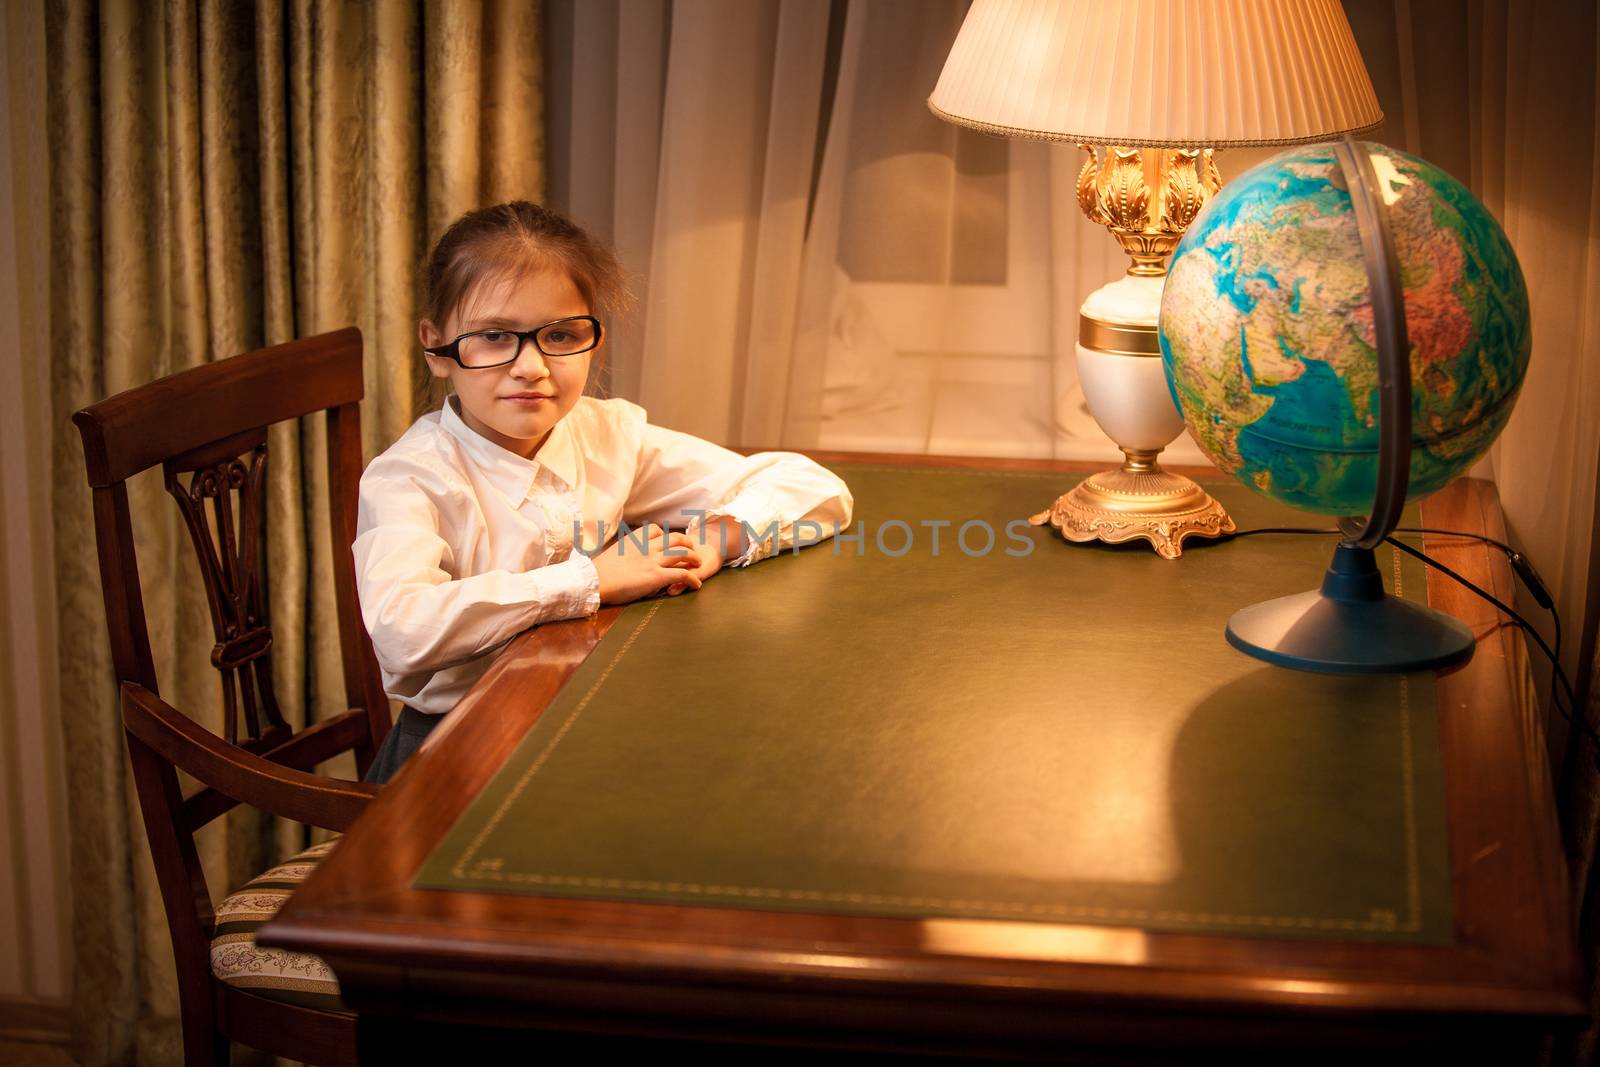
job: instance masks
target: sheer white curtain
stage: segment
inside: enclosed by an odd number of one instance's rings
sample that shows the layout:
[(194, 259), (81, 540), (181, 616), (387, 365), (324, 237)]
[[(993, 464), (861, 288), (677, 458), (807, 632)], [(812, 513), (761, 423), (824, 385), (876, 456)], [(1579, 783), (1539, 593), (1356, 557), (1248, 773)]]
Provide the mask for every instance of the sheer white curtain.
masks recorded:
[[(637, 279), (638, 321), (616, 332), (607, 387), (647, 405), (656, 421), (728, 443), (968, 454), (1121, 458), (1085, 411), (1072, 358), (1078, 307), (1088, 292), (1121, 274), (1127, 262), (1107, 232), (1082, 218), (1073, 189), (1081, 152), (988, 137), (942, 123), (924, 105), (965, 11), (965, 0), (773, 0), (569, 1), (550, 7), (551, 191), (556, 202), (613, 239)], [(1205, 462), (1186, 437), (1167, 453), (1172, 462)], [(1260, 156), (1239, 153), (1223, 160), (1234, 172)]]
[[(750, 389), (747, 357), (752, 329), (771, 335), (770, 308), (757, 294), (792, 293), (804, 232), (829, 21), (827, 5), (728, 2), (671, 4), (663, 0), (554, 1), (547, 9), (549, 141), (556, 161), (550, 173), (551, 201), (612, 240), (633, 277), (638, 312), (612, 330), (604, 390), (646, 403), (657, 421), (726, 443), (744, 439), (744, 399)], [(774, 364), (763, 359), (758, 376)]]

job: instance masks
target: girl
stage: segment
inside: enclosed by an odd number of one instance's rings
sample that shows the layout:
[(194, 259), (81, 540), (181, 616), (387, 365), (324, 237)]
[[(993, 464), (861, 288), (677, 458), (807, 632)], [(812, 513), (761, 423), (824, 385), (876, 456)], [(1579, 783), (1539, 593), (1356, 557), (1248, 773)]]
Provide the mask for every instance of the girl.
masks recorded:
[[(830, 530), (849, 523), (853, 498), (839, 478), (799, 454), (767, 453), (744, 457), (701, 439), (648, 424), (644, 410), (622, 399), (601, 400), (583, 395), (592, 361), (600, 358), (606, 326), (624, 299), (623, 273), (610, 252), (565, 217), (520, 200), (468, 213), (446, 230), (427, 261), (425, 312), (418, 331), (428, 370), (450, 386), (443, 408), (424, 416), (367, 468), (361, 480), (355, 558), (361, 607), (389, 695), (406, 705), (366, 776), (384, 783), (479, 677), (508, 638), (538, 623), (593, 614), (602, 605), (697, 589), (725, 564), (742, 567), (793, 543), (795, 522), (808, 519)], [(623, 522), (650, 530), (600, 546)], [(779, 537), (761, 535), (775, 521)]]

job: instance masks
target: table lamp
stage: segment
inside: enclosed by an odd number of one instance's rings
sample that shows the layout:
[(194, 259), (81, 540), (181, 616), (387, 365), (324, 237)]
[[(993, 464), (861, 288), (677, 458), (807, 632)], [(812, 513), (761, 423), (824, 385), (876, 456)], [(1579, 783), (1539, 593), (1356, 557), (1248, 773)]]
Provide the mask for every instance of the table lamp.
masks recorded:
[(1221, 147), (1283, 145), (1326, 140), (1374, 128), (1383, 117), (1346, 18), (1336, 0), (974, 0), (928, 102), (933, 113), (953, 123), (997, 135), (1075, 144), (1089, 153), (1077, 181), (1078, 203), (1088, 218), (1107, 227), (1133, 261), (1125, 276), (1093, 292), (1081, 307), (1076, 360), (1090, 414), (1126, 456), (1121, 468), (1091, 475), (1031, 521), (1052, 524), (1071, 542), (1148, 540), (1162, 557), (1175, 559), (1186, 536), (1221, 536), (1235, 529), (1224, 509), (1191, 479), (1161, 468), (1157, 456), (1185, 427), (1163, 373), (1156, 332), (1167, 259), (1195, 215), (1222, 183), (1212, 153)]

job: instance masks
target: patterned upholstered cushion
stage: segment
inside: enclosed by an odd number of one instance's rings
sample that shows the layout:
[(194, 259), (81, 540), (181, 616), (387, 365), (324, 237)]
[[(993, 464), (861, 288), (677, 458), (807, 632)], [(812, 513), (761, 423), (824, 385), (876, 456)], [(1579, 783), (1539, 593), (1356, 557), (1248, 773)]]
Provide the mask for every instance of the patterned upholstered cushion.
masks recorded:
[(345, 1010), (334, 973), (319, 956), (257, 946), (256, 930), (275, 915), (294, 889), (298, 887), (337, 841), (330, 841), (312, 847), (261, 874), (224, 899), (216, 910), (216, 929), (210, 949), (212, 972), (225, 983), (277, 1000), (329, 1010)]

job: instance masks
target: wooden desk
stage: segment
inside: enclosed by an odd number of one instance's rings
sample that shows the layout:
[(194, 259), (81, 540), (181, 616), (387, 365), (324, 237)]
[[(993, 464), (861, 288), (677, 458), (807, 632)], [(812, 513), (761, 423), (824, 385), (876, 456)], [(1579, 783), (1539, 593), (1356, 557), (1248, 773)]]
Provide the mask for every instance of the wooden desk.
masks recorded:
[[(1081, 924), (869, 917), (414, 889), (411, 882), (422, 863), (621, 612), (540, 628), (516, 638), (453, 715), (446, 731), (378, 800), (260, 938), (262, 942), (321, 954), (338, 973), (348, 1003), (362, 1015), (363, 1050), (375, 1062), (428, 1045), (485, 1055), (494, 1044), (525, 1055), (556, 1039), (517, 1028), (865, 1050), (1120, 1062), (1190, 1062), (1203, 1051), (1227, 1052), (1228, 1062), (1294, 1054), (1296, 1063), (1363, 1049), (1465, 1052), (1478, 1062), (1523, 1062), (1544, 1034), (1583, 1017), (1569, 899), (1540, 727), (1523, 688), (1522, 637), (1474, 595), (1430, 571), (1429, 600), (1470, 623), (1480, 640), (1471, 663), (1438, 679), (1439, 722), (1456, 938), (1450, 946), (1208, 935)], [(1505, 536), (1492, 485), (1462, 480), (1423, 505), (1427, 525)], [(1509, 601), (1514, 581), (1502, 555), (1463, 538), (1429, 538), (1429, 551)], [(1025, 470), (1082, 470), (1065, 463), (1010, 463)], [(910, 457), (849, 457), (910, 464), (933, 462)]]

